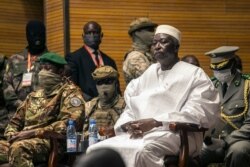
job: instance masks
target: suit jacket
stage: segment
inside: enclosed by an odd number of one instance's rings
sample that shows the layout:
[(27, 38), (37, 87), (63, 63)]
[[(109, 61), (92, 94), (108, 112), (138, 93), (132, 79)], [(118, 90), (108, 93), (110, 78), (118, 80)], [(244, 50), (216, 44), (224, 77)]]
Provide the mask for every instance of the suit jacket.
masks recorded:
[[(92, 77), (91, 73), (96, 69), (96, 66), (87, 50), (86, 51), (85, 47), (82, 47), (72, 53), (68, 54), (67, 54), (65, 58), (69, 65), (71, 69), (71, 77), (72, 81), (80, 87), (84, 94), (84, 97), (86, 101), (88, 101), (93, 98), (98, 96), (98, 92), (97, 91), (95, 82)], [(117, 67), (115, 61), (111, 58), (102, 52), (100, 51), (104, 64), (104, 65), (108, 65), (113, 67), (113, 68), (117, 70)], [(119, 89), (118, 91), (120, 92), (120, 88), (117, 89)]]

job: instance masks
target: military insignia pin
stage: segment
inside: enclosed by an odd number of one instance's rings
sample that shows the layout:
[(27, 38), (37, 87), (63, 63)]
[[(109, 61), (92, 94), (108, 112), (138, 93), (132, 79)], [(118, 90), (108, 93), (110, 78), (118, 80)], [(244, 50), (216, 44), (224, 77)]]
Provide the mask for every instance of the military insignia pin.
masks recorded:
[(74, 97), (70, 99), (70, 102), (72, 106), (77, 107), (81, 105), (81, 102), (79, 98), (75, 97)]

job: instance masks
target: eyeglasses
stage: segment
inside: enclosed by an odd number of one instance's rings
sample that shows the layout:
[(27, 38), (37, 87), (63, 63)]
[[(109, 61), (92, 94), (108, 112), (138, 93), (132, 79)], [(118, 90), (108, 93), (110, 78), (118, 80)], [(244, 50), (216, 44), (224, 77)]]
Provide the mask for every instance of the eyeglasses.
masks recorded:
[(97, 80), (96, 83), (98, 85), (104, 85), (102, 84), (108, 85), (112, 84), (115, 80), (114, 78), (105, 78), (107, 79)]

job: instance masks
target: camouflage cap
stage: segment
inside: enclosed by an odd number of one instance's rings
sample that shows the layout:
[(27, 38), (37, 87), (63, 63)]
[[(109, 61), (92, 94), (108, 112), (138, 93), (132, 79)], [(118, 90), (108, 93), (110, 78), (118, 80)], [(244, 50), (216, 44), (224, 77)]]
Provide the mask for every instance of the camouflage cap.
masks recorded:
[(108, 78), (118, 78), (119, 74), (118, 73), (113, 67), (109, 66), (102, 66), (96, 69), (95, 70), (92, 74), (92, 76), (94, 80), (98, 80)]
[(149, 18), (145, 17), (140, 17), (142, 18), (138, 18), (134, 20), (130, 23), (130, 28), (129, 26), (128, 34), (131, 35), (134, 31), (144, 28), (153, 27), (153, 28), (157, 26), (157, 24), (152, 22)]
[(67, 64), (67, 63), (63, 56), (60, 56), (59, 54), (51, 52), (48, 52), (44, 54), (38, 59), (42, 62), (51, 62), (59, 65), (63, 65)]
[(216, 70), (221, 69), (225, 67), (232, 61), (229, 61), (235, 57), (235, 52), (239, 50), (239, 47), (237, 46), (222, 46), (205, 53), (205, 55), (210, 57), (211, 58), (211, 62), (210, 65), (211, 69), (215, 69)]

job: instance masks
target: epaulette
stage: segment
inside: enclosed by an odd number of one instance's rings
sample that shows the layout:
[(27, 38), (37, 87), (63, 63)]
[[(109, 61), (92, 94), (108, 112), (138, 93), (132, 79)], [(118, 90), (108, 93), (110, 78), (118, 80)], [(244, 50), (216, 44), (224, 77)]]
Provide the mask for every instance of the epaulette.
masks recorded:
[(246, 80), (250, 80), (250, 74), (242, 74), (241, 77)]

